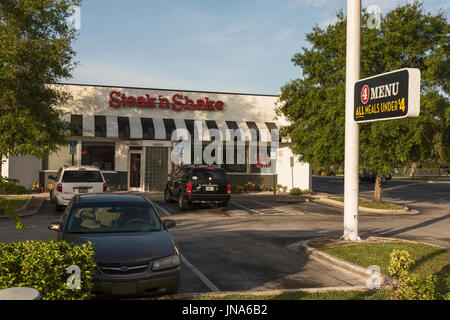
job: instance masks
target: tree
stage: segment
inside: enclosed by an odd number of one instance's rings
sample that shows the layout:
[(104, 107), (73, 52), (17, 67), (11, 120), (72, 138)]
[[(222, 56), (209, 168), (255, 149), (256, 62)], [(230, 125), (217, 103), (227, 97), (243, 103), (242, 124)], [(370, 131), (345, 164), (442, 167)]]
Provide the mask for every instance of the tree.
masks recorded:
[[(368, 28), (367, 23), (369, 16), (365, 11), (362, 16), (360, 79), (406, 67), (421, 69), (421, 110), (419, 118), (377, 122), (360, 124), (360, 163), (363, 168), (377, 171), (374, 196), (375, 201), (381, 201), (381, 178), (391, 173), (396, 164), (409, 165), (414, 162), (434, 157), (440, 161), (446, 156), (450, 126), (449, 98), (449, 27), (443, 11), (434, 16), (423, 11), (422, 2), (415, 1), (396, 8), (381, 18), (380, 28), (376, 29)], [(293, 64), (302, 68), (302, 77), (288, 83), (282, 87), (279, 106), (277, 112), (292, 123), (281, 130), (281, 134), (292, 139), (294, 152), (301, 155), (303, 159), (315, 166), (342, 166), (344, 161), (345, 101), (345, 77), (346, 19), (343, 13), (339, 11), (336, 23), (323, 29), (317, 26), (305, 37), (311, 45), (292, 57)]]
[(73, 62), (74, 52), (71, 45), (76, 36), (76, 31), (67, 22), (72, 13), (71, 8), (80, 4), (80, 0), (47, 0), (43, 1), (27, 0), (1, 0), (0, 5), (0, 157), (12, 155), (22, 155), (27, 154), (40, 157), (50, 150), (55, 150), (59, 145), (64, 143), (64, 137), (69, 124), (60, 120), (60, 113), (53, 107), (66, 101), (71, 97), (55, 86), (49, 85), (71, 77), (71, 73), (76, 64)]

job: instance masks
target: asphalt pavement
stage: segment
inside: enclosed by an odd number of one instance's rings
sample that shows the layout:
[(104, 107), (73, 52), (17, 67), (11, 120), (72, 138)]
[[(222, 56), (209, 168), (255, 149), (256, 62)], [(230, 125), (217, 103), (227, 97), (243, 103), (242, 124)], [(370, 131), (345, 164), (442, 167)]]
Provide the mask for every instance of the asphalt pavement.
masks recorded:
[[(233, 197), (227, 208), (219, 208), (209, 205), (196, 205), (189, 211), (181, 211), (175, 203), (166, 204), (160, 195), (149, 195), (150, 199), (161, 209), (157, 211), (163, 219), (168, 218), (176, 220), (177, 226), (170, 231), (183, 256), (180, 293), (221, 291), (264, 290), (364, 285), (365, 280), (311, 259), (302, 251), (293, 249), (292, 245), (308, 239), (327, 236), (338, 237), (342, 235), (343, 221), (343, 209), (314, 202), (284, 202), (262, 197)], [(360, 214), (359, 223), (361, 237), (366, 238), (370, 236), (386, 236), (421, 241), (450, 248), (450, 183), (435, 181), (400, 181), (392, 180), (383, 185), (383, 196), (386, 201), (403, 204), (420, 211), (419, 215), (394, 215)], [(46, 240), (56, 237), (54, 233), (46, 228), (49, 223), (58, 220), (59, 214), (54, 209), (50, 201), (45, 201), (37, 215), (22, 218), (25, 226), (35, 226), (34, 230), (22, 232), (16, 231), (12, 222), (4, 219), (0, 221), (0, 241), (5, 242), (32, 239)], [(343, 179), (334, 178), (313, 177), (313, 191), (337, 195), (343, 195)], [(361, 197), (371, 197), (373, 184), (360, 185)]]

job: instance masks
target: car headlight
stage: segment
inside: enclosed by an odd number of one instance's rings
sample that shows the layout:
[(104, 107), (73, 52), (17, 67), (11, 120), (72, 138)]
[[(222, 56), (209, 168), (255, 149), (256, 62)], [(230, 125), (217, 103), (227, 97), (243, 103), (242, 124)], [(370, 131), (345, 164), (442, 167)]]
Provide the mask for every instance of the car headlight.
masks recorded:
[(179, 255), (171, 255), (173, 256), (168, 256), (163, 258), (157, 259), (153, 262), (152, 269), (154, 271), (171, 268), (178, 266), (180, 264), (180, 260)]

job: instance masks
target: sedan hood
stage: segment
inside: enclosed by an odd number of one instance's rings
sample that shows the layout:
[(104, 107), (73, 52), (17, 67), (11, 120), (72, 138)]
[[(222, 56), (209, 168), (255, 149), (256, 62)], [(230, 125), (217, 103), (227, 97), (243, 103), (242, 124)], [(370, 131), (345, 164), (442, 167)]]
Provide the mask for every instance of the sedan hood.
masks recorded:
[(148, 260), (173, 254), (177, 252), (170, 237), (166, 231), (159, 231), (155, 232), (118, 233), (78, 234), (73, 234), (67, 233), (63, 236), (65, 241), (72, 242), (80, 245), (89, 242), (93, 243), (95, 252), (94, 261), (104, 263), (132, 263), (138, 261)]

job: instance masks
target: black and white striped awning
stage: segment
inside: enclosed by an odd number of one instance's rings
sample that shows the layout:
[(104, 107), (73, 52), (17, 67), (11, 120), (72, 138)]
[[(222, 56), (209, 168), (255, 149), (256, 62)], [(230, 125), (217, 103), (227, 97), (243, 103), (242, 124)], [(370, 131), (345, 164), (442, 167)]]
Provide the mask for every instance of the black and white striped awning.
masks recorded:
[(278, 128), (274, 122), (230, 121), (181, 119), (146, 118), (113, 116), (111, 115), (81, 115), (71, 114), (72, 136), (99, 137), (127, 139), (160, 140), (172, 140), (173, 132), (176, 140), (184, 139), (186, 132), (188, 132), (192, 140), (209, 141), (218, 139), (224, 141), (248, 141), (271, 142), (278, 142)]

